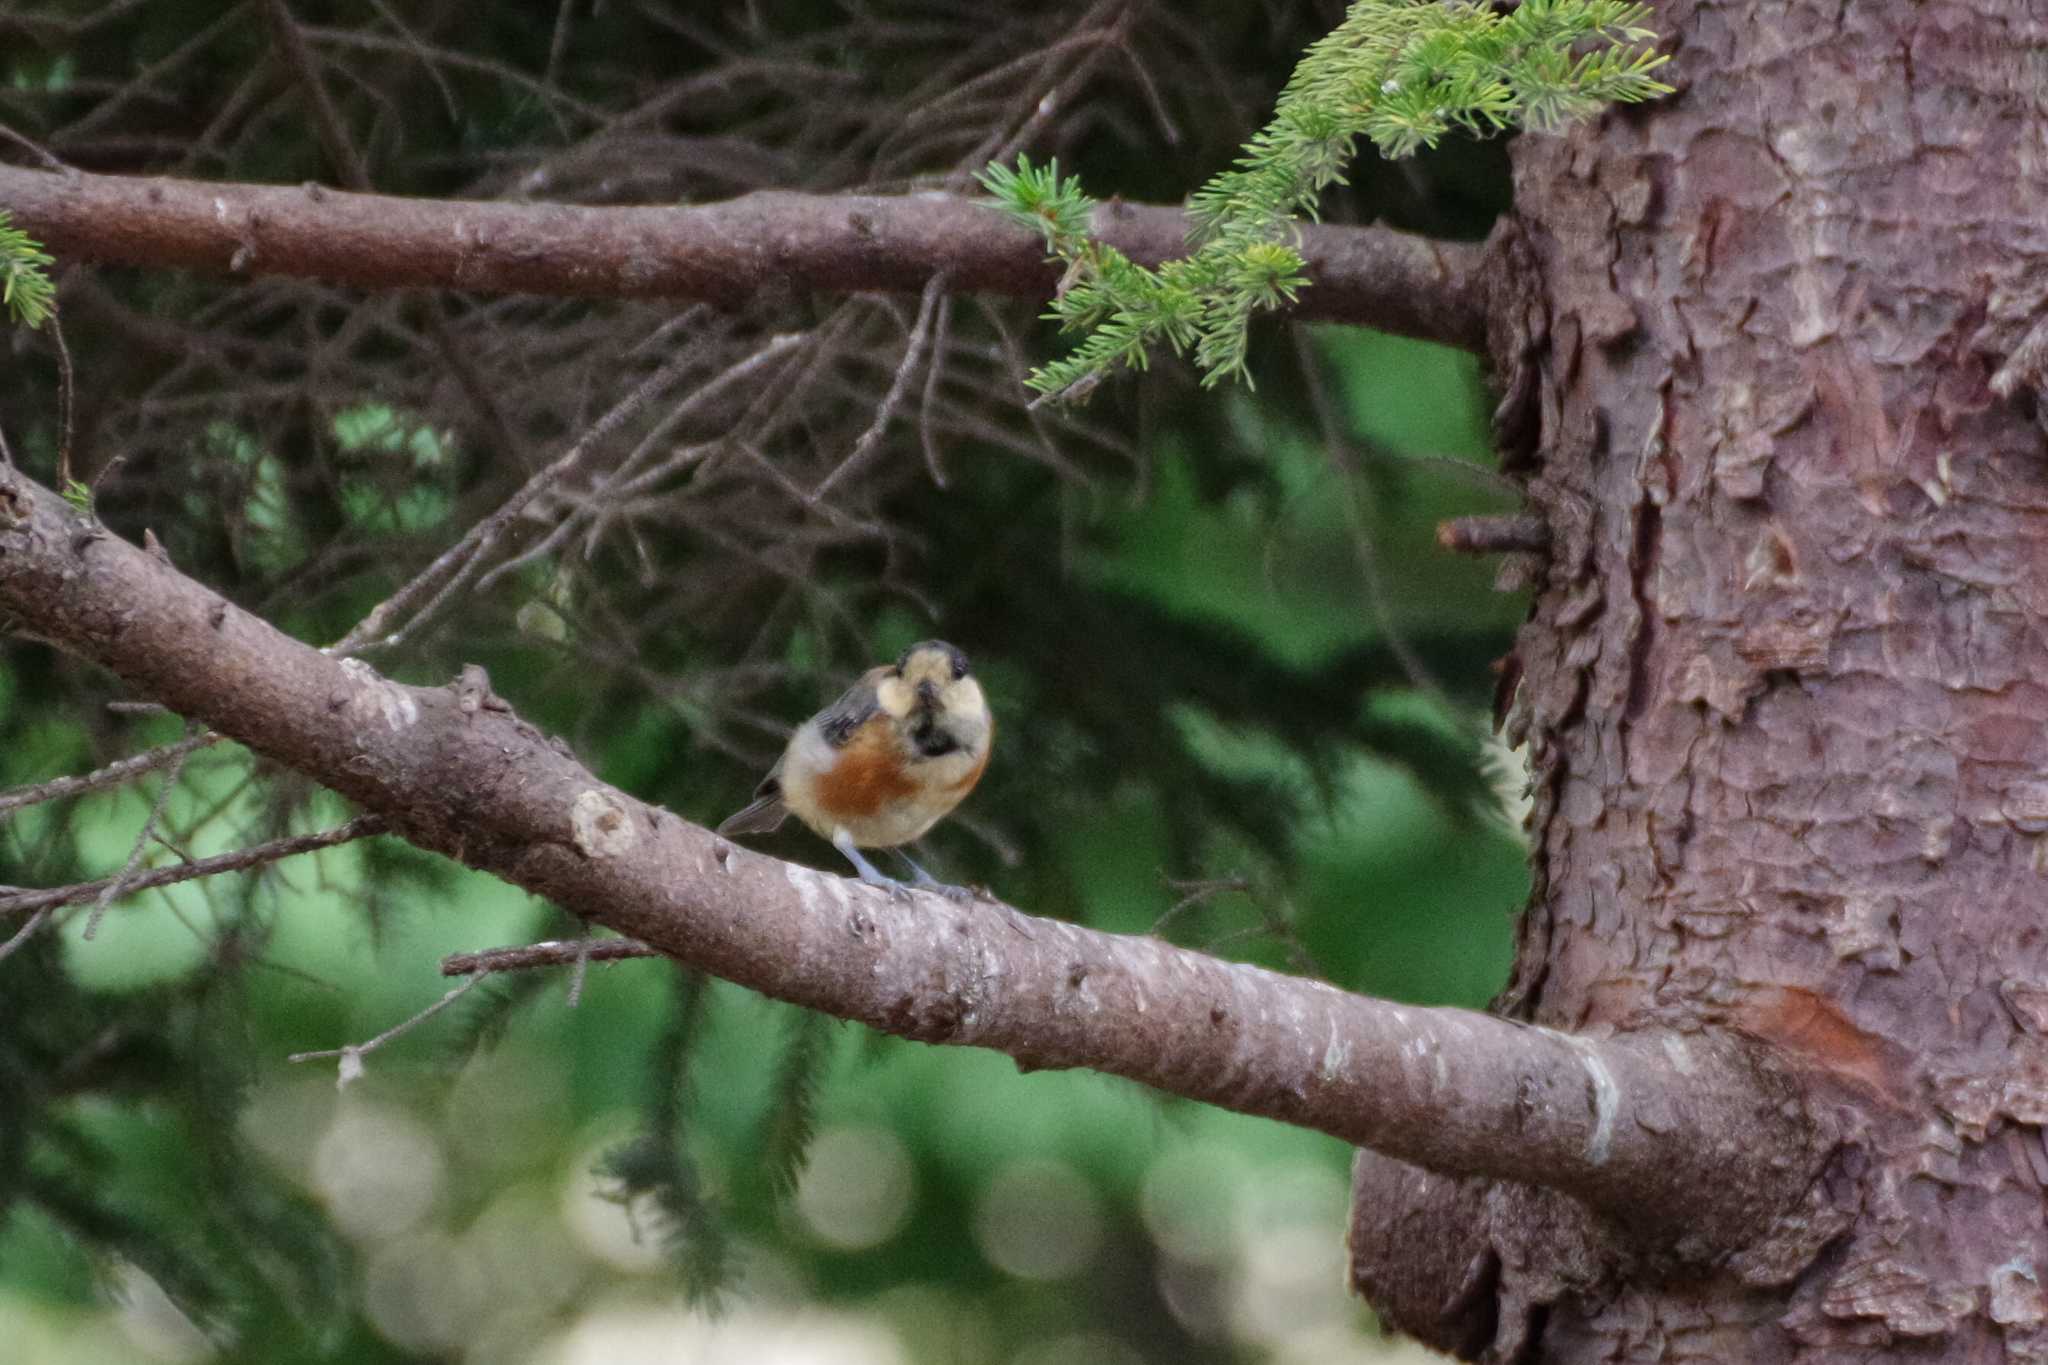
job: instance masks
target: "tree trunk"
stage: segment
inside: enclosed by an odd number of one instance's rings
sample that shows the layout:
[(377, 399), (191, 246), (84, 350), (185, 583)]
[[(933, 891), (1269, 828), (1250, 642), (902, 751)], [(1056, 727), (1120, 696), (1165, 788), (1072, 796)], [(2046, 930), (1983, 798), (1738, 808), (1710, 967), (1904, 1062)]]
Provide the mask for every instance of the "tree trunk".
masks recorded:
[(1393, 1316), (1463, 1354), (1521, 1361), (2048, 1360), (2043, 1124), (2048, 1106), (2048, 454), (2033, 415), (2048, 260), (2048, 6), (1999, 0), (1966, 5), (1798, 3), (1659, 6), (1681, 92), (1558, 138), (1523, 137), (1515, 150), (1518, 214), (1502, 245), (1523, 263), (1527, 293), (1495, 334), (1531, 502), (1550, 524), (1551, 560), (1520, 642), (1508, 733), (1530, 745), (1537, 883), (1505, 1009), (1548, 1026), (1595, 1035), (1684, 1022), (1759, 1036), (1802, 1062), (1841, 1142), (1806, 1220), (1820, 1255), (1675, 1273), (1653, 1257), (1589, 1267), (1573, 1212), (1523, 1193), (1519, 1203), (1365, 1158), (1360, 1180), (1465, 1222), (1471, 1236), (1396, 1284), (1362, 1209), (1355, 1249), (1361, 1285), (1393, 1294)]

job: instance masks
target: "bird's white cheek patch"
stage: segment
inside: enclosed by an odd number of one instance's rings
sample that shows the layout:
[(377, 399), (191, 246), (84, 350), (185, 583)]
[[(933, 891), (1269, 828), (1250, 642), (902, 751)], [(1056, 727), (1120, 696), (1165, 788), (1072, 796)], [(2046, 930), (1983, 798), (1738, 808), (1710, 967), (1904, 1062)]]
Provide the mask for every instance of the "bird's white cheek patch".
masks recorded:
[(899, 677), (884, 678), (877, 686), (876, 693), (878, 703), (885, 712), (898, 719), (908, 715), (915, 706), (915, 694), (911, 687)]

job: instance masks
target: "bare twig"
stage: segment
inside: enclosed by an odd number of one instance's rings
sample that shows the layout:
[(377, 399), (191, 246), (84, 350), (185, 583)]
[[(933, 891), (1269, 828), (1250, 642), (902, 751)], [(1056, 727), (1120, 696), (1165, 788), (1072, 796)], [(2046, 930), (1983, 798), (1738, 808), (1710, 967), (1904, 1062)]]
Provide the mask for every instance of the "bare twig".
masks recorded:
[(322, 148), (340, 181), (351, 188), (366, 189), (369, 184), (368, 172), (346, 131), (338, 111), (321, 78), (316, 60), (284, 0), (262, 0), (265, 17), (275, 42), (308, 101)]
[(335, 1049), (326, 1049), (289, 1054), (287, 1061), (294, 1063), (331, 1058), (339, 1059), (337, 1087), (344, 1087), (363, 1074), (363, 1057), (399, 1037), (446, 1008), (487, 978), (490, 973), (485, 970), (449, 990), (436, 1002), (382, 1033), (364, 1042)]
[(1181, 893), (1179, 899), (1156, 919), (1149, 932), (1155, 937), (1165, 937), (1165, 932), (1170, 924), (1188, 910), (1223, 895), (1248, 893), (1252, 888), (1249, 879), (1239, 874), (1218, 878), (1187, 880), (1161, 876), (1161, 880), (1168, 889)]
[(548, 56), (543, 79), (550, 86), (557, 85), (564, 55), (567, 49), (572, 26), (574, 0), (558, 0), (556, 20), (550, 43)]
[(127, 878), (117, 877), (47, 889), (24, 889), (0, 895), (0, 915), (31, 911), (41, 913), (49, 909), (96, 900), (118, 886), (122, 894), (131, 894), (195, 879), (262, 866), (298, 854), (324, 849), (385, 832), (389, 824), (382, 815), (362, 815), (332, 829), (313, 834), (284, 837), (215, 856), (144, 871)]
[(831, 490), (847, 476), (866, 464), (879, 444), (909, 388), (910, 381), (923, 361), (933, 321), (946, 286), (946, 274), (942, 271), (933, 276), (922, 292), (918, 314), (891, 382), (868, 427), (855, 442), (851, 451), (810, 493), (807, 500), (813, 504), (822, 501)]
[(1188, 910), (1222, 895), (1245, 895), (1258, 917), (1257, 923), (1206, 940), (1201, 946), (1212, 953), (1227, 945), (1264, 936), (1281, 946), (1293, 968), (1302, 975), (1326, 979), (1328, 975), (1303, 943), (1291, 916), (1274, 895), (1262, 893), (1249, 878), (1239, 873), (1212, 879), (1177, 879), (1161, 876), (1165, 887), (1181, 894), (1179, 899), (1154, 922), (1149, 934), (1164, 939), (1167, 926)]
[(1549, 549), (1550, 539), (1548, 526), (1541, 517), (1533, 515), (1508, 515), (1504, 516), (1469, 516), (1449, 519), (1439, 524), (1436, 535), (1439, 545), (1454, 552), (1477, 555), (1517, 552), (1544, 553)]
[[(561, 481), (596, 447), (675, 380), (677, 374), (689, 361), (680, 353), (661, 366), (588, 427), (566, 453), (535, 474), (458, 542), (377, 607), (327, 652), (341, 658), (372, 645), (387, 646), (398, 644), (404, 633), (419, 628), (475, 574), (485, 556), (532, 500)], [(437, 584), (443, 586), (407, 626), (379, 638), (387, 623)]]
[(1163, 141), (1169, 147), (1178, 147), (1182, 141), (1182, 133), (1166, 106), (1159, 87), (1147, 63), (1142, 60), (1130, 42), (1128, 32), (1120, 29), (1114, 44), (1118, 55), (1123, 59), (1137, 81)]
[(114, 762), (87, 774), (60, 778), (0, 792), (0, 823), (12, 811), (28, 806), (87, 793), (134, 780), (170, 763), (180, 763), (192, 752), (222, 741), (222, 736), (209, 732), (190, 736)]
[(59, 376), (59, 413), (58, 472), (59, 488), (68, 494), (73, 485), (72, 450), (75, 422), (75, 374), (72, 360), (59, 315), (54, 310), (49, 317), (50, 331), (58, 362)]
[(947, 483), (937, 444), (932, 437), (931, 418), (934, 398), (945, 371), (953, 301), (950, 294), (940, 300), (931, 347), (931, 359), (927, 367), (919, 414), (919, 433), (926, 466), (935, 486), (944, 489)]
[(60, 146), (77, 142), (87, 134), (112, 121), (113, 116), (130, 102), (154, 89), (160, 78), (195, 58), (221, 36), (238, 28), (245, 20), (243, 4), (236, 4), (225, 9), (214, 22), (194, 34), (183, 43), (121, 85), (78, 120), (55, 133), (51, 140)]
[(1447, 717), (1459, 714), (1441, 684), (1409, 642), (1389, 603), (1389, 595), (1380, 569), (1379, 554), (1357, 484), (1362, 473), (1326, 388), (1321, 362), (1306, 328), (1298, 325), (1291, 329), (1297, 356), (1323, 438), (1327, 465), (1335, 481), (1351, 536), (1364, 590), (1363, 595), (1379, 630), (1410, 682), (1439, 703)]
[[(1063, 112), (1093, 77), (1096, 70), (1113, 54), (1123, 20), (1092, 31), (1074, 36), (1089, 43), (1085, 51), (1077, 58), (1057, 64), (1062, 77), (1048, 89), (1034, 93), (1025, 105), (1026, 115), (1007, 135), (998, 127), (963, 159), (960, 166), (961, 178), (992, 161), (1007, 161), (1032, 143), (1057, 112)], [(1123, 8), (1121, 0), (1104, 0), (1089, 18)]]
[(660, 950), (632, 939), (581, 939), (566, 941), (550, 941), (513, 947), (503, 947), (447, 956), (442, 961), (440, 969), (443, 976), (456, 976), (489, 971), (510, 971), (567, 966), (595, 961), (602, 962), (662, 956)]
[(590, 956), (590, 941), (586, 938), (574, 961), (566, 1002), (567, 1008), (574, 1009), (579, 1005), (586, 979)]
[(4, 123), (0, 123), (0, 137), (20, 146), (41, 162), (46, 170), (59, 173), (71, 173), (74, 169), (41, 144)]
[(443, 66), (474, 71), (493, 77), (538, 98), (563, 134), (569, 132), (568, 113), (594, 126), (606, 122), (606, 112), (502, 62), (451, 49), (398, 40), (377, 34), (312, 25), (301, 25), (302, 31), (313, 43), (331, 47), (413, 57), (432, 67)]
[[(372, 186), (367, 164), (354, 144), (321, 75), (318, 61), (284, 0), (262, 0), (276, 46), (309, 101), (321, 145), (340, 183), (351, 190), (368, 191)], [(521, 452), (521, 443), (441, 311), (439, 300), (423, 299), (412, 301), (422, 326), (493, 441), (513, 455)]]
[(464, 116), (462, 106), (447, 76), (433, 63), (424, 43), (403, 18), (386, 0), (370, 0), (373, 6), (384, 20), (397, 32), (427, 73), (442, 101), (443, 107), (451, 124), (461, 122)]
[(0, 943), (0, 962), (3, 962), (31, 938), (49, 919), (54, 912), (55, 907), (46, 905), (34, 914), (13, 934), (4, 943)]
[(162, 817), (170, 796), (177, 786), (190, 755), (190, 750), (179, 754), (169, 763), (149, 812), (137, 836), (121, 873), (107, 880), (99, 895), (95, 899), (82, 937), (88, 941), (95, 938), (107, 908), (113, 900), (132, 884), (145, 852)]
[[(676, 405), (675, 410), (663, 418), (663, 426), (671, 426), (685, 419), (714, 399), (728, 392), (733, 385), (757, 375), (762, 368), (806, 342), (808, 338), (802, 333), (785, 333), (770, 337), (761, 346), (714, 377)], [(549, 552), (573, 531), (577, 518), (573, 511), (539, 543), (495, 566), (478, 581), (477, 591), (486, 591), (504, 576), (524, 564)], [(598, 490), (592, 501), (600, 500), (609, 489), (608, 485)]]

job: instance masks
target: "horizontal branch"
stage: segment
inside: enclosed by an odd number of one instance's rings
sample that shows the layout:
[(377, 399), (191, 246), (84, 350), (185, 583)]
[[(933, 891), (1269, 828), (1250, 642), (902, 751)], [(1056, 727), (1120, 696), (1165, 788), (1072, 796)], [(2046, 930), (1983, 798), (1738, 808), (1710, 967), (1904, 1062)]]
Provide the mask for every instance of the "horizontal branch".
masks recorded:
[[(702, 206), (607, 206), (432, 200), (349, 193), (312, 185), (287, 187), (73, 174), (0, 166), (0, 209), (62, 259), (223, 273), (301, 277), (372, 290), (418, 287), (494, 293), (692, 299), (731, 307), (766, 289), (919, 292), (938, 274), (950, 290), (1048, 299), (1059, 278), (1037, 237), (974, 201), (941, 192), (892, 197), (767, 191)], [(1311, 280), (1295, 316), (1342, 321), (1476, 350), (1484, 344), (1481, 245), (1433, 241), (1384, 228), (1307, 225), (1300, 239)], [(1187, 221), (1179, 208), (1108, 203), (1096, 212), (1101, 237), (1146, 265), (1184, 254)]]
[(474, 669), (465, 688), (411, 688), (297, 642), (92, 522), (15, 470), (0, 470), (0, 607), (35, 632), (109, 668), (137, 691), (345, 794), (410, 841), (494, 874), (689, 965), (777, 997), (917, 1040), (1000, 1049), (1026, 1069), (1088, 1066), (1222, 1107), (1315, 1128), (1443, 1172), (1495, 1176), (1557, 1188), (1639, 1226), (1649, 1222), (1721, 1246), (1757, 1230), (1805, 1181), (1784, 1153), (1806, 1148), (1799, 1110), (1751, 1046), (1730, 1033), (1636, 1034), (1595, 1041), (1462, 1010), (1405, 1007), (1173, 946), (919, 892), (897, 900), (879, 889), (756, 854), (607, 785), (506, 707), (476, 704)]

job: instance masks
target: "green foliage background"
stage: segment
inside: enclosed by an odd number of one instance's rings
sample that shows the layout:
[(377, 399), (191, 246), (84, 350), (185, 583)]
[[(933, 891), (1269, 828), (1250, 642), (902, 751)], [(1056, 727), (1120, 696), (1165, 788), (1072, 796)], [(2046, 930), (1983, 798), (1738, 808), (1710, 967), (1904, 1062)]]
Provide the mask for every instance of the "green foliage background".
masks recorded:
[[(837, 1334), (802, 1360), (1012, 1362), (1370, 1358), (1363, 1311), (1340, 1300), (1345, 1151), (1335, 1141), (1154, 1096), (1099, 1075), (1021, 1075), (1001, 1056), (900, 1044), (641, 961), (591, 970), (572, 1009), (565, 974), (493, 981), (369, 1060), (367, 1078), (337, 1093), (331, 1064), (287, 1065), (286, 1054), (365, 1040), (439, 998), (442, 953), (579, 931), (549, 906), (384, 839), (206, 888), (185, 886), (118, 905), (89, 941), (81, 914), (0, 964), (0, 1330), (27, 1361), (547, 1359), (580, 1329), (767, 1352), (749, 1333), (820, 1321)], [(852, 627), (785, 612), (716, 558), (669, 560), (674, 579), (733, 573), (730, 617), (650, 634), (637, 663), (678, 679), (738, 659), (768, 624), (778, 680), (745, 700), (749, 713), (796, 722), (866, 660), (941, 633), (975, 657), (1003, 724), (994, 771), (931, 859), (1031, 910), (1180, 941), (1404, 1000), (1481, 1005), (1504, 978), (1525, 862), (1478, 743), (1497, 658), (1524, 607), (1432, 544), (1440, 518), (1505, 505), (1484, 479), (1486, 397), (1469, 357), (1359, 330), (1254, 330), (1255, 391), (1203, 393), (1172, 368), (1098, 392), (1088, 420), (1132, 435), (1138, 458), (1073, 477), (970, 447), (951, 452), (949, 486), (907, 478), (878, 493), (876, 509), (915, 534), (907, 567), (853, 550), (817, 562)], [(179, 564), (308, 641), (329, 642), (488, 505), (493, 473), (477, 446), (373, 390), (283, 438), (221, 406), (171, 464), (142, 456), (103, 486), (101, 512), (124, 535), (152, 526)], [(475, 659), (526, 716), (567, 738), (605, 777), (693, 819), (716, 821), (758, 777), (723, 700), (597, 675), (568, 647), (590, 631), (578, 598), (531, 574), (387, 668), (428, 683)], [(9, 638), (0, 659), (0, 785), (77, 772), (181, 732), (174, 721), (108, 714), (119, 688), (36, 645)], [(75, 33), (0, 19), (1, 120), (50, 137), (98, 98), (88, 80), (145, 69), (229, 11), (189, 2)], [(340, 803), (227, 747), (193, 760), (166, 809), (194, 856), (345, 817)], [(21, 812), (0, 828), (0, 882), (39, 886), (121, 867), (156, 795), (155, 777), (134, 788)], [(1454, 143), (1397, 171), (1368, 164), (1327, 214), (1477, 236), (1505, 194), (1498, 149)], [(1096, 184), (1142, 199), (1185, 195), (1258, 120), (1256, 97), (1160, 148), (1108, 118), (1057, 149)], [(464, 122), (403, 110), (405, 136), (435, 145), (393, 189), (445, 193), (448, 161), (533, 138), (546, 111), (489, 80), (463, 78)], [(1195, 5), (1245, 90), (1274, 92), (1331, 6)], [(672, 79), (707, 57), (610, 11), (579, 28), (563, 80)], [(56, 413), (48, 352), (15, 338), (0, 415), (30, 468), (49, 474)], [(302, 119), (278, 118), (210, 173), (286, 181), (325, 175)], [(234, 286), (104, 271), (100, 283), (146, 315), (186, 320)], [(461, 37), (520, 70), (543, 66), (553, 17), (499, 11)], [(90, 405), (124, 401), (114, 337), (83, 310), (66, 316)], [(193, 123), (211, 116), (207, 83), (260, 56), (260, 27), (232, 27), (190, 74)], [(780, 1156), (809, 1128), (838, 1182), (788, 1196)], [(632, 1217), (587, 1195), (600, 1165), (646, 1190)], [(833, 1196), (868, 1208), (871, 1240), (847, 1246), (827, 1232)], [(728, 1316), (713, 1328), (682, 1305), (690, 1281), (723, 1288)], [(1247, 885), (1177, 911), (1174, 881), (1230, 877)], [(831, 851), (794, 831), (763, 846), (829, 868)], [(295, 7), (307, 23), (367, 24), (346, 6)], [(55, 143), (97, 170), (135, 153)], [(794, 5), (777, 22), (825, 27), (843, 15)], [(887, 458), (916, 467), (915, 437), (896, 431)], [(582, 570), (625, 583), (635, 566), (615, 557)], [(367, 546), (371, 564), (337, 567), (335, 544)]]

